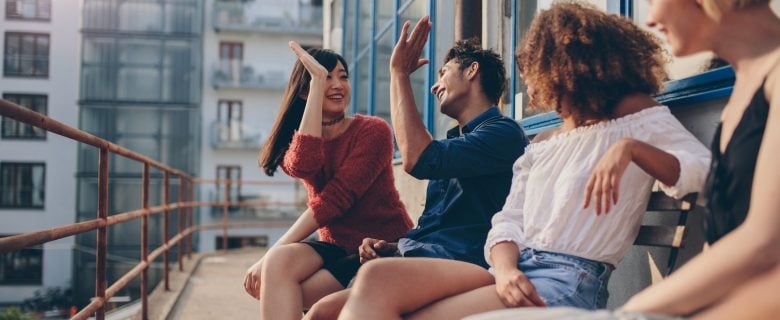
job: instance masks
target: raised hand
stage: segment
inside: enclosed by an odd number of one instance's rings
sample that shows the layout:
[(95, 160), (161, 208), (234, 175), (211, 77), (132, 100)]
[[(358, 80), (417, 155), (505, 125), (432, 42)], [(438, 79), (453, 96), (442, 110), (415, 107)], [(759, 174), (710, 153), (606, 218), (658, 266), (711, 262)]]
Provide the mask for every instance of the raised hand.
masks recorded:
[(423, 16), (417, 23), (410, 35), (407, 35), (410, 24), (407, 20), (403, 26), (400, 36), (390, 59), (390, 71), (406, 74), (410, 74), (430, 61), (427, 59), (420, 59), (421, 54), (429, 35), (430, 30), (432, 26), (428, 16)]
[(312, 81), (318, 80), (317, 81), (325, 80), (328, 74), (328, 70), (327, 70), (315, 59), (297, 43), (294, 41), (289, 41), (288, 45), (297, 56), (306, 70), (310, 73)]
[(627, 167), (632, 160), (630, 144), (630, 140), (620, 140), (610, 147), (601, 158), (595, 167), (586, 185), (583, 208), (588, 208), (591, 202), (594, 202), (597, 216), (602, 213), (607, 214), (613, 205), (617, 203), (619, 196), (620, 181)]

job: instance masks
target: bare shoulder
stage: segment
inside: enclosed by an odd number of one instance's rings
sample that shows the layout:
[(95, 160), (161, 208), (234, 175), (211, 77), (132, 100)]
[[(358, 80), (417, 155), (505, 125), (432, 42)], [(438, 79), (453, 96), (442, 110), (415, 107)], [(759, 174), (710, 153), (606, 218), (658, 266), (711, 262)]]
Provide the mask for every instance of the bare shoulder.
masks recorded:
[(769, 102), (771, 106), (775, 107), (780, 106), (780, 47), (772, 53), (771, 66), (766, 76), (766, 81), (764, 85), (764, 90), (765, 96)]
[(560, 128), (559, 127), (557, 128), (553, 128), (536, 134), (532, 140), (531, 143), (538, 143), (549, 139), (554, 136), (559, 132)]

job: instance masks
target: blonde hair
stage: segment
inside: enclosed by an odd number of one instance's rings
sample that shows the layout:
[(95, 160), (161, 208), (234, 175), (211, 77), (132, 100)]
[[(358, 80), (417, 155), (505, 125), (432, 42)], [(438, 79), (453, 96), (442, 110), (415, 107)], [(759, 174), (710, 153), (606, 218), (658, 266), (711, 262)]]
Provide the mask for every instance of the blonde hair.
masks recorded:
[(703, 0), (702, 2), (704, 10), (707, 14), (713, 18), (719, 19), (724, 11), (731, 11), (744, 9), (752, 6), (759, 5), (764, 5), (768, 4), (771, 0)]

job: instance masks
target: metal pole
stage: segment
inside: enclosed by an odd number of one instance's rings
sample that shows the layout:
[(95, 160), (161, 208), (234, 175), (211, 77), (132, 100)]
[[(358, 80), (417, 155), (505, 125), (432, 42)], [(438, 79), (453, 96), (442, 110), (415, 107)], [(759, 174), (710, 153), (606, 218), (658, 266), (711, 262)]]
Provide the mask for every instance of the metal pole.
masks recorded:
[[(184, 227), (184, 210), (181, 205), (183, 204), (184, 200), (184, 195), (185, 181), (184, 176), (180, 175), (179, 176), (178, 200), (179, 206), (177, 209), (178, 213), (178, 234), (182, 235)], [(179, 272), (183, 272), (183, 246), (182, 241), (185, 239), (182, 239), (177, 242), (177, 256), (179, 268)]]
[[(163, 245), (167, 244), (169, 237), (169, 211), (168, 207), (169, 203), (169, 179), (170, 173), (166, 169), (164, 173), (163, 190), (163, 204), (165, 207), (163, 214)], [(165, 291), (170, 291), (169, 282), (169, 249), (166, 249), (163, 254), (164, 272), (164, 285)]]
[[(107, 245), (107, 223), (97, 229), (96, 260), (96, 297), (99, 299), (105, 299), (106, 281), (106, 267)], [(98, 178), (98, 218), (107, 222), (108, 200), (108, 177), (109, 173), (108, 169), (109, 153), (107, 148), (101, 148), (99, 152), (98, 167), (99, 165)], [(96, 320), (105, 320), (105, 305), (96, 311)]]
[[(142, 311), (141, 318), (144, 320), (148, 319), (148, 301), (147, 296), (148, 274), (148, 214), (144, 214), (142, 217), (141, 236), (141, 260), (147, 264), (143, 268), (141, 274), (141, 299)], [(143, 171), (142, 197), (142, 209), (148, 209), (149, 205), (149, 164), (144, 162)]]
[[(187, 255), (188, 259), (191, 259), (191, 256), (193, 244), (193, 232), (189, 232), (188, 236)], [(193, 208), (192, 206), (188, 206), (187, 210), (188, 222), (188, 227), (192, 228), (193, 224), (193, 218), (192, 214)], [(187, 184), (189, 192), (188, 201), (193, 201), (194, 197), (193, 196), (193, 188), (194, 182), (191, 181)]]
[(227, 227), (228, 217), (229, 211), (229, 207), (228, 203), (230, 202), (230, 189), (231, 185), (230, 184), (231, 174), (232, 168), (227, 166), (226, 171), (226, 175), (228, 179), (225, 181), (224, 192), (223, 217), (223, 222), (222, 220), (223, 228), (223, 233), (222, 246), (223, 250), (228, 250)]

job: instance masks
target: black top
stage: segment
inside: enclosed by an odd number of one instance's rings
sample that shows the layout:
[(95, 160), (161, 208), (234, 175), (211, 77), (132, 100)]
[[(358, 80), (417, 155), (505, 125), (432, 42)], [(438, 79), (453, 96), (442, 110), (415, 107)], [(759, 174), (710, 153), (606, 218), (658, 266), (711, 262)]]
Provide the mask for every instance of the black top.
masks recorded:
[(736, 128), (722, 155), (720, 151), (722, 123), (718, 125), (711, 147), (713, 153), (711, 168), (705, 188), (708, 212), (705, 217), (705, 230), (708, 242), (713, 243), (740, 225), (745, 219), (749, 209), (753, 180), (757, 158), (766, 125), (769, 108), (769, 104), (765, 96), (763, 83), (753, 97)]

